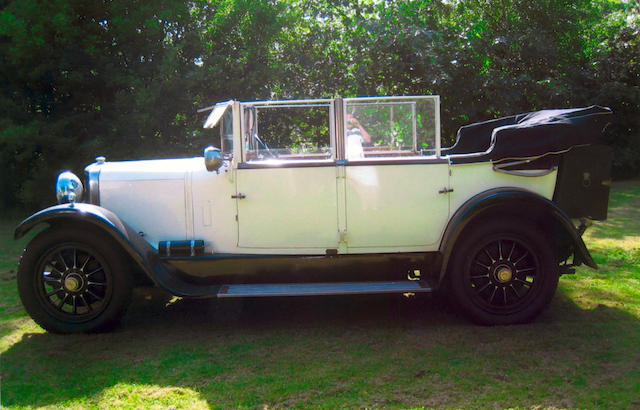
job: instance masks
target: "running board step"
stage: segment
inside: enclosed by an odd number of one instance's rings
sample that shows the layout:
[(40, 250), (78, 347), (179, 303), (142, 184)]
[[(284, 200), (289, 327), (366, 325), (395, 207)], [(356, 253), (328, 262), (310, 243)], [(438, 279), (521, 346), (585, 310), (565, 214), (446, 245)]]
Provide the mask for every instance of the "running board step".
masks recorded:
[(424, 281), (383, 281), (379, 282), (346, 282), (324, 283), (293, 283), (271, 284), (246, 284), (222, 285), (216, 296), (220, 298), (245, 297), (291, 296), (336, 295), (363, 294), (396, 293), (408, 293), (431, 292), (432, 288)]

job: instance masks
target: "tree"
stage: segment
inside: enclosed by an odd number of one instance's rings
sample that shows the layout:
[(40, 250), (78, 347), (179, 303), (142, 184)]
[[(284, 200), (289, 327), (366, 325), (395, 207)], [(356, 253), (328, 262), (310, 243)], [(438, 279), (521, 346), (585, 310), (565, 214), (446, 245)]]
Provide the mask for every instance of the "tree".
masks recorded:
[(32, 207), (48, 202), (52, 196), (42, 192), (40, 187), (52, 187), (51, 176), (62, 169), (69, 168), (79, 171), (97, 152), (115, 159), (128, 157), (133, 153), (152, 155), (172, 155), (177, 144), (182, 145), (185, 137), (182, 119), (191, 110), (192, 98), (184, 90), (187, 77), (196, 67), (193, 61), (199, 50), (198, 37), (194, 35), (189, 8), (183, 1), (165, 0), (150, 5), (127, 1), (82, 2), (57, 0), (48, 2), (27, 0), (11, 2), (0, 13), (0, 46), (2, 50), (2, 95), (0, 103), (7, 114), (0, 124), (0, 143), (3, 159), (9, 171), (6, 175), (8, 189), (3, 196), (4, 206), (17, 202)]
[(319, 0), (162, 0), (151, 3), (138, 0), (66, 1), (11, 0), (2, 2), (0, 25), (0, 159), (6, 170), (0, 177), (2, 207), (23, 206), (32, 208), (51, 203), (53, 175), (65, 168), (78, 172), (98, 154), (106, 155), (109, 160), (198, 154), (203, 147), (216, 142), (215, 136), (199, 129), (203, 117), (195, 110), (220, 100), (415, 94), (441, 94), (441, 117), (444, 145), (453, 143), (457, 128), (467, 123), (538, 109), (598, 104), (611, 106), (617, 114), (607, 139), (614, 147), (616, 176), (634, 175), (640, 168), (639, 7), (630, 1), (596, 0), (550, 0), (542, 2), (519, 0), (392, 0)]

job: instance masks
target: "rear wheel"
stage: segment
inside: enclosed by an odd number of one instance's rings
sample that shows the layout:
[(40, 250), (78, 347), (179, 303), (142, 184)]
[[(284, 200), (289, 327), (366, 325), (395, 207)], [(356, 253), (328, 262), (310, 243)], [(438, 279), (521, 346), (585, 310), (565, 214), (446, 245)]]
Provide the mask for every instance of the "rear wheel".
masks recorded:
[(559, 276), (557, 266), (551, 246), (539, 230), (528, 224), (513, 220), (508, 220), (495, 223), (485, 223), (477, 227), (472, 227), (456, 246), (449, 272), (450, 295), (455, 305), (472, 320), (481, 324), (510, 324), (526, 322), (536, 317), (550, 302), (556, 290)]
[(116, 324), (124, 313), (130, 301), (132, 282), (121, 256), (110, 239), (103, 234), (86, 230), (52, 228), (41, 233), (28, 244), (22, 256), (18, 272), (18, 287), (20, 296), (26, 310), (37, 323), (48, 331), (59, 333), (70, 333), (105, 330)]

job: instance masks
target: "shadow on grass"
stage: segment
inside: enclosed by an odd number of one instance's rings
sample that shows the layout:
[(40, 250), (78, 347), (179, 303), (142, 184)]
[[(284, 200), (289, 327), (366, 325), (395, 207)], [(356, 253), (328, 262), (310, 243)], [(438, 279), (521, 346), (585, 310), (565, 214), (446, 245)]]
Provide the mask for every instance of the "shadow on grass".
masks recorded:
[[(529, 325), (498, 327), (477, 327), (454, 315), (438, 298), (387, 296), (244, 299), (226, 301), (204, 300), (179, 300), (172, 303), (161, 291), (144, 290), (137, 293), (133, 305), (122, 325), (111, 333), (84, 335), (27, 334), (0, 357), (3, 370), (2, 406), (32, 406), (63, 405), (70, 400), (98, 404), (109, 389), (119, 386), (155, 386), (187, 388), (211, 406), (306, 406), (363, 405), (442, 406), (495, 405), (585, 407), (611, 405), (620, 407), (638, 406), (638, 381), (640, 324), (636, 317), (617, 309), (601, 307), (591, 310), (581, 309), (559, 291), (550, 309)], [(124, 395), (132, 387), (121, 387)]]
[(613, 183), (609, 204), (608, 219), (604, 221), (599, 221), (588, 231), (593, 238), (604, 239), (622, 239), (630, 234), (638, 234), (640, 231), (640, 179), (625, 181)]
[(623, 239), (629, 235), (629, 233), (634, 233), (637, 235), (640, 231), (640, 207), (633, 209), (629, 209), (629, 217), (617, 217), (617, 218), (599, 222), (598, 225), (590, 229), (590, 236), (597, 239)]

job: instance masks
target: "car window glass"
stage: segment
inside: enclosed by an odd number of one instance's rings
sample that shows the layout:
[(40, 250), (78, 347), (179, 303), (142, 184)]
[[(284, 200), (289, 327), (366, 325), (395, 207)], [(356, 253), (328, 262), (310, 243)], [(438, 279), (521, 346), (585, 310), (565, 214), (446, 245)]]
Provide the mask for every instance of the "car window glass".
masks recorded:
[(387, 98), (373, 99), (369, 98), (359, 99), (345, 99), (345, 153), (348, 160), (379, 158), (434, 155), (436, 132), (436, 104), (434, 99), (429, 98), (403, 99)]
[(222, 119), (221, 130), (221, 145), (223, 154), (228, 156), (233, 154), (233, 114), (232, 110), (227, 110), (224, 115)]
[(245, 145), (247, 161), (258, 161), (274, 159), (281, 160), (323, 160), (332, 159), (330, 112), (330, 107), (329, 103), (304, 104), (289, 103), (291, 104), (271, 105), (250, 104), (243, 107), (243, 141)]

